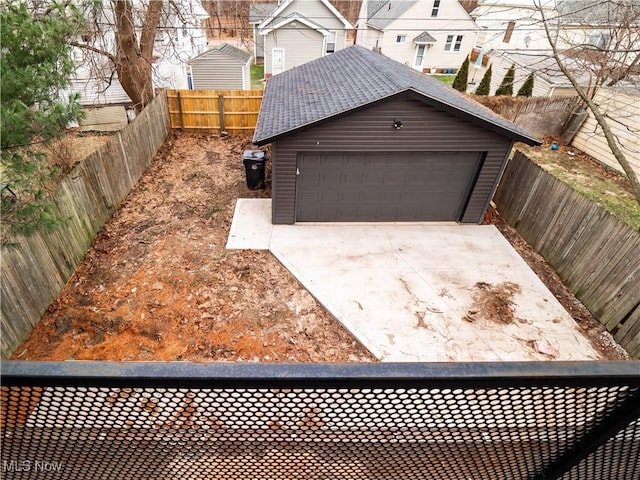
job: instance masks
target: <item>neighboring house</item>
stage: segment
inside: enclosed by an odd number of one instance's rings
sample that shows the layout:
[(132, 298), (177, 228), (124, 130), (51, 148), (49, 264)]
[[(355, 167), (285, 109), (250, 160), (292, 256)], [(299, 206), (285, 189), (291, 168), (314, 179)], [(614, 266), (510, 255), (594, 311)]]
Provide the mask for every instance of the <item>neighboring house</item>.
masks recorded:
[[(596, 93), (594, 100), (606, 117), (619, 146), (629, 161), (636, 175), (640, 178), (640, 90), (636, 87), (627, 86), (627, 88), (603, 88)], [(589, 111), (586, 120), (573, 139), (572, 145), (604, 164), (623, 173), (622, 168), (615, 159), (593, 114)]]
[(205, 52), (189, 61), (189, 65), (191, 69), (191, 80), (193, 89), (250, 90), (250, 76), (251, 54), (237, 48), (227, 43), (223, 43)]
[[(552, 37), (557, 37), (557, 47), (561, 50), (578, 46), (582, 48), (596, 47), (601, 49), (632, 50), (637, 42), (637, 34), (640, 18), (640, 0), (601, 1), (597, 0), (538, 0), (539, 8), (530, 0), (481, 0), (479, 5), (470, 13), (483, 32), (478, 36), (477, 47), (486, 50), (527, 50), (539, 52), (551, 49), (544, 26), (542, 12), (547, 20)], [(623, 39), (619, 45), (610, 43), (613, 34), (619, 38), (614, 41)], [(626, 54), (621, 51), (621, 57)]]
[(267, 82), (254, 138), (255, 145), (272, 145), (272, 222), (278, 224), (290, 224), (307, 221), (440, 221), (470, 223), (481, 222), (506, 163), (514, 141), (521, 141), (531, 145), (540, 145), (539, 141), (528, 133), (462, 94), (434, 79), (375, 52), (356, 45), (273, 77)]
[[(603, 2), (592, 0), (565, 0), (561, 1), (543, 0), (545, 17), (550, 19), (550, 27), (557, 38), (557, 47), (564, 64), (583, 88), (591, 90), (599, 84), (607, 84), (615, 75), (618, 70), (626, 71), (629, 64), (636, 60), (635, 48), (638, 41), (638, 28), (640, 24), (640, 0), (622, 0), (614, 2)], [(560, 70), (553, 58), (551, 48), (545, 33), (541, 14), (526, 0), (485, 0), (472, 13), (478, 23), (495, 34), (481, 36), (473, 55), (481, 51), (490, 58), (493, 68), (491, 93), (495, 91), (511, 64), (516, 64), (515, 93), (530, 72), (535, 72), (534, 96), (563, 96), (576, 94), (569, 80)], [(471, 70), (478, 80), (486, 69)], [(608, 64), (603, 67), (601, 51), (605, 51)], [(610, 77), (600, 77), (604, 71)], [(627, 16), (634, 21), (625, 22)], [(528, 38), (537, 40), (529, 43)], [(595, 57), (595, 63), (589, 63)]]
[[(250, 17), (254, 25), (254, 35), (261, 38), (256, 41), (256, 57), (262, 51), (264, 55), (264, 70), (266, 78), (345, 48), (347, 32), (354, 28), (335, 8), (328, 0), (281, 0), (258, 25), (257, 22), (258, 16)], [(266, 13), (270, 7), (266, 5), (261, 13)], [(258, 11), (255, 5), (253, 10), (255, 16)]]
[(478, 28), (473, 20), (457, 0), (395, 0), (385, 1), (363, 0), (357, 26), (356, 44), (377, 52), (420, 71), (433, 73), (437, 71), (457, 69), (476, 44)]
[(253, 55), (256, 62), (260, 59), (264, 59), (264, 36), (260, 35), (259, 30), (259, 26), (269, 15), (279, 5), (275, 4), (251, 4), (249, 7), (249, 23), (252, 27), (253, 40), (254, 48)]
[[(493, 49), (513, 49), (532, 50), (549, 49), (549, 44), (542, 23), (542, 15), (532, 0), (480, 0), (479, 4), (470, 14), (482, 31), (477, 39), (476, 46), (487, 51)], [(540, 0), (536, 3), (541, 4), (546, 18), (555, 18), (556, 14), (555, 5), (555, 0)]]
[[(617, 0), (613, 1), (591, 0), (558, 0), (557, 12), (560, 22), (560, 40), (566, 42), (559, 47), (588, 46), (602, 49), (635, 50), (639, 42), (638, 33), (640, 26), (640, 0)], [(635, 59), (635, 54), (631, 54), (631, 59)], [(620, 52), (623, 57), (625, 52)]]
[[(532, 96), (538, 97), (555, 96), (575, 96), (576, 92), (572, 85), (565, 75), (561, 72), (554, 59), (545, 53), (527, 52), (516, 50), (492, 50), (489, 54), (489, 62), (492, 66), (492, 74), (490, 94), (494, 94), (511, 65), (515, 64), (515, 75), (513, 89), (513, 94), (515, 95), (530, 73), (534, 72), (534, 87)], [(576, 79), (584, 88), (589, 86), (590, 77), (586, 74), (580, 74), (576, 72)], [(475, 74), (477, 84), (482, 73)], [(469, 92), (473, 94), (475, 87), (470, 87)]]
[[(168, 11), (162, 17), (155, 37), (153, 79), (155, 88), (188, 88), (187, 77), (188, 60), (203, 52), (207, 45), (206, 33), (202, 23), (209, 15), (198, 3), (187, 0), (177, 0), (171, 4), (180, 11)], [(118, 80), (115, 68), (107, 58), (101, 55), (76, 49), (76, 54), (81, 64), (71, 82), (71, 92), (80, 94), (80, 103), (85, 106), (118, 105), (130, 105), (131, 101)], [(105, 1), (101, 16), (97, 21), (104, 30), (98, 33), (88, 30), (82, 34), (78, 42), (87, 44), (92, 47), (114, 53), (115, 35), (113, 13), (109, 7), (110, 3)], [(135, 16), (143, 14), (141, 0), (133, 0)]]

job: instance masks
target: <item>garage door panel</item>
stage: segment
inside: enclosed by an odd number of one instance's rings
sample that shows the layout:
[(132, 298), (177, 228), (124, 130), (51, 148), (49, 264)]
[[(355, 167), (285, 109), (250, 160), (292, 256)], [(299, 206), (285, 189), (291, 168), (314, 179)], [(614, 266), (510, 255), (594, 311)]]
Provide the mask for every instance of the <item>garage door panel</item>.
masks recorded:
[(460, 219), (481, 163), (482, 154), (478, 152), (355, 152), (337, 152), (302, 154), (298, 156), (299, 173), (297, 188), (296, 221), (456, 221)]
[[(405, 185), (406, 181), (405, 173), (401, 171), (395, 170), (397, 171), (388, 172), (384, 173), (383, 178), (383, 185)], [(395, 167), (387, 167), (390, 168), (396, 168)]]
[(328, 153), (330, 154), (325, 154), (324, 158), (323, 158), (321, 163), (322, 167), (340, 167), (343, 162), (343, 155), (339, 153), (338, 154), (334, 154)]
[(378, 204), (380, 201), (380, 192), (376, 190), (370, 190), (366, 191), (360, 192), (360, 196), (359, 198), (360, 202), (367, 203), (373, 203)]

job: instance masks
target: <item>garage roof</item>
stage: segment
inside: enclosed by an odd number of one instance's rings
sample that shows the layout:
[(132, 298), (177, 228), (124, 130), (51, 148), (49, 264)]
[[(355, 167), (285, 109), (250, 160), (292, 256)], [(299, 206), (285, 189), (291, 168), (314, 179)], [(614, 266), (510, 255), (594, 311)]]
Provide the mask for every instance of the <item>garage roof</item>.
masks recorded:
[(540, 145), (540, 141), (524, 130), (448, 86), (407, 66), (359, 46), (355, 45), (273, 76), (267, 82), (253, 141), (258, 145), (264, 145), (294, 131), (351, 111), (404, 92), (413, 92), (426, 102), (466, 118), (513, 139), (532, 145)]

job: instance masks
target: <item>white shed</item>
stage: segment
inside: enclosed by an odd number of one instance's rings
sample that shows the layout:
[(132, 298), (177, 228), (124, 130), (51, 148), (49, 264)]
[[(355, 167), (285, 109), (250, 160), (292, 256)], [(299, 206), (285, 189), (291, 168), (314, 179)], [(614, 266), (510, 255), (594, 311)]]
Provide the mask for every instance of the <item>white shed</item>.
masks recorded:
[(203, 53), (189, 61), (193, 88), (197, 90), (221, 89), (226, 90), (250, 90), (250, 67), (252, 56), (248, 53), (229, 44), (223, 43)]

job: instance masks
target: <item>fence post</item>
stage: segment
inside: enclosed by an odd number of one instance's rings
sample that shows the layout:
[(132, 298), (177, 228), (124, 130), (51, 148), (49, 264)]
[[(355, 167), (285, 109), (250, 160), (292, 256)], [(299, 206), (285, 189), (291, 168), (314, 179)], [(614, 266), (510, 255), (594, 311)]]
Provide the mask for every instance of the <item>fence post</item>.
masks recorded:
[(184, 130), (184, 124), (183, 109), (181, 93), (178, 89), (177, 91), (178, 105), (180, 120), (181, 130)]
[(225, 125), (224, 104), (224, 95), (219, 95), (218, 98), (219, 113), (220, 127), (220, 132), (221, 134), (226, 131), (225, 130)]

